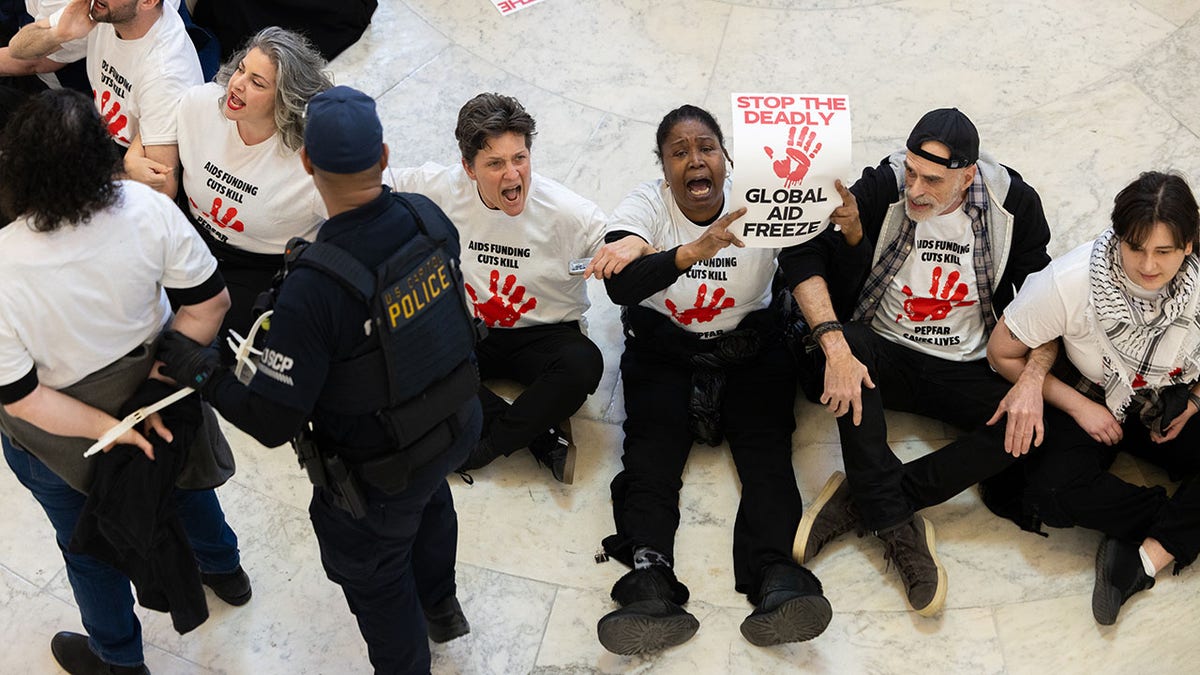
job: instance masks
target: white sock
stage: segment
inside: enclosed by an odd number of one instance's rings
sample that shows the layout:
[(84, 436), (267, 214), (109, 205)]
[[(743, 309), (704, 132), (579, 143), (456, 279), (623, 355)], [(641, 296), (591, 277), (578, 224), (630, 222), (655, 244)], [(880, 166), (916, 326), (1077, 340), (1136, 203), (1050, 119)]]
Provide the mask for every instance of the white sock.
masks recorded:
[(1139, 545), (1138, 552), (1146, 574), (1151, 577), (1155, 577), (1157, 571), (1154, 565), (1144, 547)]

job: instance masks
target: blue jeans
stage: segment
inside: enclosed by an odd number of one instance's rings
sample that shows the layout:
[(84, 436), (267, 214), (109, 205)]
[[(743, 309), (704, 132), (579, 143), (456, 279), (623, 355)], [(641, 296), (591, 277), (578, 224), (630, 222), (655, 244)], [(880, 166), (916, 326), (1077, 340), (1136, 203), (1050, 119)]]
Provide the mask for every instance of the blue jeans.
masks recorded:
[[(0, 436), (6, 461), (22, 485), (29, 489), (45, 511), (55, 530), (57, 543), (65, 561), (68, 576), (92, 650), (107, 663), (124, 666), (135, 666), (143, 663), (141, 626), (133, 610), (133, 595), (128, 577), (109, 565), (91, 556), (69, 552), (68, 545), (87, 497), (71, 487), (33, 455), (13, 445), (7, 436)], [(240, 563), (236, 535), (227, 524), (215, 492), (210, 490), (176, 490), (177, 508), (202, 573), (224, 573), (236, 570)]]

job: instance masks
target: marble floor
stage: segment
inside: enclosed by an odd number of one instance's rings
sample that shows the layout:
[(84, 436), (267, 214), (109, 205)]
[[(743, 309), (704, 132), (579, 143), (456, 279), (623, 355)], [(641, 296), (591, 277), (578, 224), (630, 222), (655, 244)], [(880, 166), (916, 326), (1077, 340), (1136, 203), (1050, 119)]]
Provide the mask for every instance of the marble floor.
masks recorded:
[[(656, 177), (652, 135), (663, 112), (689, 101), (728, 119), (730, 91), (785, 91), (849, 94), (854, 116), (853, 163), (865, 167), (901, 145), (915, 120), (928, 109), (955, 104), (976, 120), (985, 147), (1039, 189), (1054, 234), (1051, 253), (1063, 253), (1105, 227), (1113, 194), (1141, 170), (1169, 168), (1200, 176), (1200, 89), (1186, 83), (1200, 72), (1200, 0), (1081, 0), (988, 2), (917, 0), (547, 0), (503, 18), (487, 0), (383, 0), (365, 38), (331, 64), (337, 80), (378, 97), (395, 166), (457, 161), (451, 129), (459, 105), (480, 90), (516, 95), (539, 121), (534, 167), (610, 209), (636, 182)], [(474, 486), (452, 481), (460, 519), (459, 594), (473, 627), (469, 636), (433, 649), (436, 673), (1117, 672), (1187, 673), (1200, 622), (1200, 582), (1191, 568), (1131, 601), (1114, 627), (1098, 627), (1089, 613), (1097, 533), (1055, 530), (1044, 540), (990, 516), (973, 490), (928, 511), (951, 584), (941, 617), (924, 619), (907, 610), (899, 581), (874, 538), (840, 540), (813, 563), (836, 613), (827, 631), (813, 642), (763, 649), (745, 643), (737, 627), (751, 608), (732, 588), (731, 533), (739, 488), (726, 448), (696, 448), (687, 467), (677, 554), (679, 577), (690, 585), (700, 632), (683, 646), (646, 658), (622, 658), (605, 652), (595, 638), (595, 620), (613, 607), (607, 591), (624, 570), (615, 562), (595, 564), (593, 556), (612, 527), (608, 483), (619, 467), (622, 409), (617, 311), (595, 284), (589, 330), (606, 354), (605, 379), (572, 423), (581, 454), (575, 486), (558, 485), (524, 453), (476, 472)], [(266, 449), (231, 428), (240, 471), (220, 492), (255, 586), (254, 600), (238, 609), (213, 601), (210, 621), (181, 638), (164, 615), (143, 611), (148, 664), (155, 673), (368, 673), (365, 650), (338, 588), (324, 578), (306, 510), (309, 489), (288, 448)], [(59, 673), (47, 646), (55, 630), (81, 630), (61, 560), (42, 512), (7, 470), (0, 477), (0, 673)], [(833, 419), (821, 409), (798, 401), (794, 462), (806, 502), (841, 463)], [(942, 445), (955, 431), (916, 416), (889, 417), (893, 448), (906, 459)], [(1120, 471), (1136, 480), (1164, 481), (1163, 475), (1122, 458)]]

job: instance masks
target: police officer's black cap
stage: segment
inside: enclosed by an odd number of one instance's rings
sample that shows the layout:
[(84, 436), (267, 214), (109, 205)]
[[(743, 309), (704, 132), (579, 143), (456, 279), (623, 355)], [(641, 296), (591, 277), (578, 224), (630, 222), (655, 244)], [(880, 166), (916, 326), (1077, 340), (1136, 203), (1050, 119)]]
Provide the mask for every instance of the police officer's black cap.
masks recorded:
[(377, 113), (374, 99), (360, 91), (346, 86), (336, 86), (314, 96), (307, 105), (305, 117), (304, 147), (311, 163), (317, 168), (329, 173), (348, 174), (360, 172), (379, 162), (383, 151), (382, 127)]
[[(956, 108), (941, 108), (926, 113), (914, 127), (906, 143), (907, 149), (914, 154), (927, 160), (952, 169), (964, 168), (976, 163), (979, 153), (979, 139), (977, 129), (968, 117)], [(928, 141), (937, 141), (948, 147), (950, 154), (949, 158), (940, 157), (924, 150), (920, 147)]]

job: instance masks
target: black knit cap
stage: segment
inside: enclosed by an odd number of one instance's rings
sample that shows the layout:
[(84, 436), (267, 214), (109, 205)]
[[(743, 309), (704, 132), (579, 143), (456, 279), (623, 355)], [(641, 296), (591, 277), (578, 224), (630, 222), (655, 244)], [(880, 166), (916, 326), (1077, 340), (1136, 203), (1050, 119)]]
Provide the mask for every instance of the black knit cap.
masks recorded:
[[(952, 169), (964, 168), (977, 162), (979, 151), (979, 139), (977, 129), (968, 117), (956, 108), (943, 108), (930, 111), (923, 116), (913, 129), (906, 143), (907, 149), (914, 154), (927, 160)], [(922, 150), (920, 146), (929, 141), (936, 141), (948, 146), (950, 153), (950, 158), (944, 158)]]

